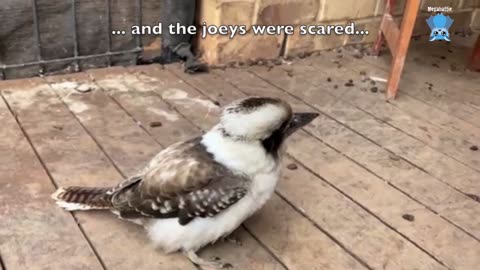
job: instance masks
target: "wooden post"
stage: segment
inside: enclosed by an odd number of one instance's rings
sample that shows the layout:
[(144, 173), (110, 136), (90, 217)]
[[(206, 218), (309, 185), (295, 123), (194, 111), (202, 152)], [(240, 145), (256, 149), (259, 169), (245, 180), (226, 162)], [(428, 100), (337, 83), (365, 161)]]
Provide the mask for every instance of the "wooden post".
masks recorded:
[(392, 9), (394, 8), (396, 0), (386, 0), (386, 4), (383, 17), (378, 32), (372, 53), (374, 55), (378, 56), (380, 52), (381, 48), (382, 45), (384, 41), (384, 37), (382, 31), (384, 27), (385, 21), (385, 15), (388, 14), (392, 15)]
[(405, 60), (416, 19), (420, 5), (420, 0), (407, 0), (401, 26), (401, 28), (399, 29), (391, 13), (395, 4), (395, 0), (386, 0), (386, 6), (376, 41), (372, 52), (374, 55), (378, 55), (382, 44), (385, 39), (393, 57), (392, 65), (387, 83), (387, 99), (391, 99), (395, 98), (397, 93), (400, 79), (403, 69)]
[(395, 98), (397, 93), (400, 79), (404, 66), (406, 56), (410, 42), (413, 30), (418, 12), (420, 4), (420, 0), (407, 0), (404, 14), (401, 25), (400, 32), (395, 49), (393, 53), (393, 61), (389, 77), (387, 84), (387, 99), (391, 99)]
[(467, 68), (474, 71), (480, 71), (480, 34), (477, 39), (476, 43), (473, 49), (469, 59), (468, 58), (468, 63)]

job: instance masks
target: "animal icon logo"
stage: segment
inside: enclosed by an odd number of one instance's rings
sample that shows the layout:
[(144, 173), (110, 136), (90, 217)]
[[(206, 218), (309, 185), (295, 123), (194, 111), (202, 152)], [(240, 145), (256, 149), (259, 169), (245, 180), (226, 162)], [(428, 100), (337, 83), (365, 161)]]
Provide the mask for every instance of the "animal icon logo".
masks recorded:
[(441, 40), (445, 40), (449, 42), (450, 42), (450, 37), (448, 29), (450, 28), (454, 21), (453, 19), (440, 13), (434, 16), (430, 16), (426, 21), (431, 30), (430, 38), (429, 39), (430, 41)]

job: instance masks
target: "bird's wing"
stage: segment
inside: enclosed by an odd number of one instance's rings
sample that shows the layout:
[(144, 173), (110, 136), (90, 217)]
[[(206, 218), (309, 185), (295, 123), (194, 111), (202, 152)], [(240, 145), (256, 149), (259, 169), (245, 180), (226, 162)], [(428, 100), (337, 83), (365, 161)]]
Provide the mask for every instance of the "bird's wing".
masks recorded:
[(196, 217), (211, 217), (220, 213), (241, 199), (247, 192), (247, 178), (233, 173), (220, 164), (214, 161), (212, 157), (199, 142), (199, 138), (187, 142), (175, 145), (164, 150), (155, 157), (142, 173), (141, 180), (132, 180), (116, 191), (112, 198), (112, 203), (123, 218), (138, 218), (142, 217), (161, 218), (179, 218), (179, 223), (183, 225), (189, 222)]

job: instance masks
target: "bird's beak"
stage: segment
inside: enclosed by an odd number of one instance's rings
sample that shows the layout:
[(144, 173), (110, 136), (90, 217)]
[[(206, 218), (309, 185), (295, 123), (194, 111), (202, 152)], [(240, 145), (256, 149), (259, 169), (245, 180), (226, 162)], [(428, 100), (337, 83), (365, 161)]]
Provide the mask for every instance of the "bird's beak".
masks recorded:
[(317, 113), (294, 113), (292, 118), (290, 122), (284, 131), (285, 138), (292, 134), (299, 129), (308, 124), (316, 118), (319, 114)]

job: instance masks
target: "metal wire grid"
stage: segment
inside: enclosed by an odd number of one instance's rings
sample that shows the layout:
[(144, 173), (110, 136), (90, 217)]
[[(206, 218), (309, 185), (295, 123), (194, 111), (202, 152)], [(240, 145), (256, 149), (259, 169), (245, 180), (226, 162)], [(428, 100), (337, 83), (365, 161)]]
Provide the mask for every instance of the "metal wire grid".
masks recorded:
[[(18, 64), (2, 65), (0, 67), (0, 80), (5, 80), (5, 71), (8, 69), (19, 68), (37, 65), (40, 65), (39, 75), (44, 75), (45, 64), (65, 62), (73, 62), (74, 70), (76, 72), (80, 71), (79, 60), (83, 60), (102, 57), (107, 57), (108, 66), (111, 66), (111, 56), (121, 55), (125, 54), (136, 53), (138, 58), (139, 53), (142, 52), (142, 43), (140, 35), (136, 35), (136, 46), (134, 49), (111, 52), (112, 45), (111, 40), (111, 0), (105, 0), (107, 23), (107, 39), (108, 49), (105, 53), (79, 56), (78, 48), (77, 33), (76, 4), (77, 0), (70, 0), (72, 4), (72, 9), (71, 21), (73, 28), (74, 56), (65, 58), (47, 60), (43, 60), (41, 52), (40, 36), (38, 19), (37, 6), (36, 0), (31, 0), (33, 17), (33, 29), (36, 53), (36, 61)], [(138, 26), (142, 24), (142, 0), (136, 0), (137, 22)]]

